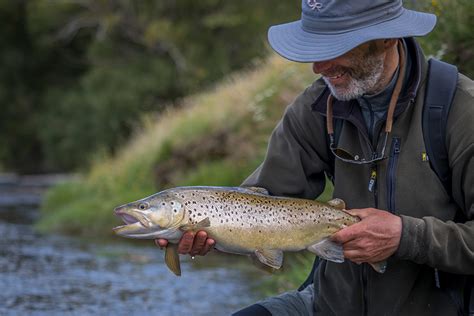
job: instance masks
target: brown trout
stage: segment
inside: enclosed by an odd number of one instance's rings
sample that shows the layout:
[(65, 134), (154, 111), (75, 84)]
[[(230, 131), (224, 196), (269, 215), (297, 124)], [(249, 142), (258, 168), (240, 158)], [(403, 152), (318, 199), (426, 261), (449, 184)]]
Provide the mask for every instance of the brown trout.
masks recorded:
[[(181, 274), (177, 245), (184, 232), (204, 230), (208, 236), (216, 241), (215, 248), (221, 251), (254, 256), (263, 264), (278, 270), (283, 263), (283, 251), (298, 251), (306, 249), (324, 259), (336, 262), (343, 262), (344, 258), (342, 246), (333, 242), (329, 238), (332, 234), (359, 221), (358, 217), (353, 216), (344, 211), (345, 203), (339, 199), (334, 199), (326, 203), (304, 199), (270, 196), (266, 190), (261, 188), (225, 187), (177, 187), (160, 192), (140, 200), (117, 207), (114, 211), (126, 224), (114, 228), (115, 233), (123, 237), (143, 239), (165, 238), (170, 242), (165, 251), (165, 261), (170, 270), (177, 275)], [(372, 264), (376, 271), (383, 273), (385, 269), (385, 263)]]

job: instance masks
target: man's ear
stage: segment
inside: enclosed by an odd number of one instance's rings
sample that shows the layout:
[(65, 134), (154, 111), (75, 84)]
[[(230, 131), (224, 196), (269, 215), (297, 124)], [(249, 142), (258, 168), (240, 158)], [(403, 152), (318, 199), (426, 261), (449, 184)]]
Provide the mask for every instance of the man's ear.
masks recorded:
[(384, 47), (386, 50), (392, 48), (397, 45), (398, 41), (398, 39), (394, 39), (393, 38), (389, 39), (384, 39), (383, 42)]

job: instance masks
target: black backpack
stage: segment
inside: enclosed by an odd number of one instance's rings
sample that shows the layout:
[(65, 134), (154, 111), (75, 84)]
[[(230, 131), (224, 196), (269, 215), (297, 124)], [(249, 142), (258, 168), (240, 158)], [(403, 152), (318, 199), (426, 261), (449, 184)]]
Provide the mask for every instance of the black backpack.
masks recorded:
[[(427, 85), (424, 103), (422, 125), (423, 133), (426, 149), (426, 153), (431, 167), (435, 172), (445, 188), (447, 192), (451, 195), (451, 171), (449, 167), (448, 155), (445, 141), (447, 120), (452, 102), (456, 91), (458, 79), (458, 71), (456, 67), (450, 64), (434, 59), (430, 59), (429, 63)], [(462, 294), (453, 290), (448, 286), (445, 287), (443, 283), (452, 283), (453, 274), (439, 272), (436, 268), (435, 273), (436, 285), (446, 291), (456, 303), (459, 309), (458, 311), (459, 315), (474, 315), (474, 279), (470, 276), (464, 276), (464, 290)], [(317, 256), (309, 276), (298, 290), (301, 290), (313, 282), (313, 276), (319, 265), (319, 260)], [(463, 214), (457, 214), (454, 221), (463, 221), (465, 219)], [(341, 128), (341, 124), (335, 123), (336, 132)]]

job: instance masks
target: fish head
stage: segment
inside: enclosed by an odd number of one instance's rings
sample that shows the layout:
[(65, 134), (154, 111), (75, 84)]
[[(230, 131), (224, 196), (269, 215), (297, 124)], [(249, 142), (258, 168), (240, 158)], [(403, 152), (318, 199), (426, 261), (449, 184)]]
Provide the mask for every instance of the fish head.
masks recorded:
[(175, 198), (171, 196), (160, 194), (156, 194), (149, 197), (133, 202), (115, 208), (114, 213), (122, 219), (125, 224), (114, 228), (114, 232), (119, 235), (124, 237), (145, 239), (160, 238), (172, 239), (171, 232), (176, 232), (181, 223), (185, 221), (186, 213), (183, 204)]

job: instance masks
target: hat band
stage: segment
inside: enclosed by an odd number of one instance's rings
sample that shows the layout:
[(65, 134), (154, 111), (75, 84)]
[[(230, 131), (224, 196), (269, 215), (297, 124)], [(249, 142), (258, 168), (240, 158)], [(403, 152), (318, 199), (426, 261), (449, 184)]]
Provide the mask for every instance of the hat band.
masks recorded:
[(332, 17), (323, 17), (322, 14), (318, 16), (314, 16), (314, 11), (306, 12), (303, 10), (301, 19), (302, 29), (307, 32), (321, 34), (330, 34), (345, 33), (394, 19), (400, 16), (405, 11), (400, 0), (383, 6), (378, 7), (356, 15)]

